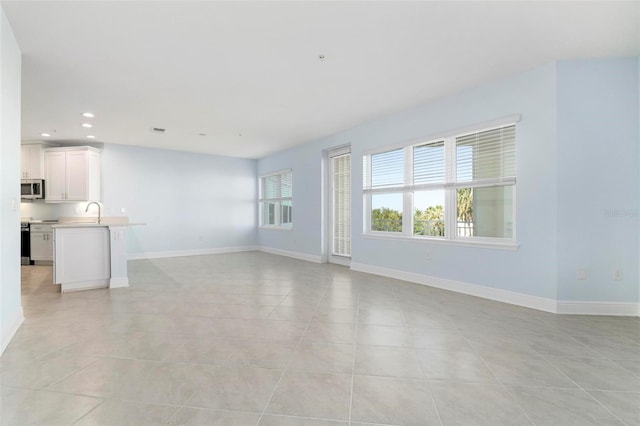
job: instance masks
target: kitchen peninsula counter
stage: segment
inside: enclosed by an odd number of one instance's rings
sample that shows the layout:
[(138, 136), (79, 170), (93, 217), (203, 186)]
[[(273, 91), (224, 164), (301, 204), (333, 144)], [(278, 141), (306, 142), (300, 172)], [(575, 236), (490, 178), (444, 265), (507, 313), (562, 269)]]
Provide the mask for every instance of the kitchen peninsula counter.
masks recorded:
[(128, 217), (105, 217), (98, 224), (96, 218), (59, 218), (59, 222), (52, 225), (54, 233), (54, 249), (53, 266), (54, 284), (61, 284), (61, 292), (102, 288), (120, 288), (129, 286), (127, 268), (127, 232), (129, 226), (145, 225), (141, 223), (129, 223)]

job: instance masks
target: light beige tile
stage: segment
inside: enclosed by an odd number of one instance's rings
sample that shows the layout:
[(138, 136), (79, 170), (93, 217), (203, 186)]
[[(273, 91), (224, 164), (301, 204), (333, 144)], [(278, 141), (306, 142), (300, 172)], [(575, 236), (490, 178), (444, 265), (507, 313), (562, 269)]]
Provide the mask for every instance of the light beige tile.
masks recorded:
[(316, 344), (302, 344), (297, 348), (287, 369), (294, 371), (303, 371), (325, 373), (336, 373), (351, 374), (353, 370), (353, 345), (343, 344), (318, 343)]
[(435, 402), (443, 425), (511, 426), (534, 425), (509, 393), (501, 385), (495, 385), (468, 383), (434, 382), (430, 382), (429, 387)]
[(416, 353), (422, 369), (425, 378), (432, 380), (445, 380), (458, 381), (481, 382), (496, 382), (494, 375), (479, 356), (471, 352), (463, 351), (448, 351), (428, 349), (417, 349)]
[(640, 426), (640, 393), (630, 392), (592, 391), (588, 391), (589, 394), (596, 399), (614, 415), (628, 426)]
[(195, 407), (259, 412), (263, 410), (274, 390), (282, 373), (282, 370), (247, 367), (195, 365), (190, 378), (195, 387), (191, 397), (185, 405)]
[(167, 424), (167, 426), (255, 426), (261, 415), (257, 413), (252, 413), (235, 411), (203, 409), (198, 408), (182, 407)]
[(176, 406), (157, 405), (110, 399), (105, 401), (73, 425), (76, 426), (94, 426), (107, 425), (130, 426), (158, 425), (166, 423), (177, 410)]
[(348, 426), (349, 422), (330, 420), (317, 419), (301, 417), (270, 415), (264, 415), (257, 426)]
[(516, 400), (536, 425), (554, 425), (559, 426), (570, 425), (593, 426), (623, 426), (623, 424), (606, 409), (582, 390), (542, 388), (510, 387), (509, 392), (514, 395)]
[(358, 345), (356, 348), (354, 374), (363, 375), (416, 378), (422, 378), (423, 374), (416, 354), (414, 348), (405, 348), (378, 346), (372, 346)]
[(18, 425), (22, 426), (31, 425), (64, 425), (71, 424), (86, 414), (101, 403), (102, 399), (76, 395), (71, 395), (41, 390), (31, 390), (2, 386), (0, 390), (0, 420), (3, 425)]
[(353, 396), (351, 420), (355, 422), (424, 426), (441, 424), (434, 406), (426, 383), (422, 380), (364, 376), (355, 375), (353, 385)]
[(266, 413), (339, 420), (349, 420), (349, 400), (351, 392), (351, 375), (299, 372), (288, 371), (281, 380), (267, 408)]

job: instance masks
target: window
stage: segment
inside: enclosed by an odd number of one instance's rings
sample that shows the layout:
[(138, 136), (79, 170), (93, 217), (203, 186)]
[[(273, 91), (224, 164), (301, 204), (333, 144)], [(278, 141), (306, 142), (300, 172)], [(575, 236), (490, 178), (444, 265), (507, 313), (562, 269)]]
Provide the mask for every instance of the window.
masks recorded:
[(430, 141), (364, 155), (363, 159), (365, 216), (365, 233), (383, 235), (450, 240), (499, 242), (515, 240), (515, 216), (514, 205), (516, 178), (515, 162), (515, 123), (485, 130), (456, 134)]
[(260, 177), (260, 197), (259, 201), (260, 211), (260, 225), (263, 227), (280, 228), (290, 229), (292, 225), (292, 172), (288, 170)]

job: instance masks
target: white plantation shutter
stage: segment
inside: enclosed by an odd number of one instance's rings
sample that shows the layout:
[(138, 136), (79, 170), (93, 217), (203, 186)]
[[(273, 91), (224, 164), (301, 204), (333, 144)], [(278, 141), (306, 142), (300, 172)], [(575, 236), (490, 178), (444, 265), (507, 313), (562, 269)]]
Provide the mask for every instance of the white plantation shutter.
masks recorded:
[(292, 172), (288, 171), (280, 175), (280, 199), (290, 199), (292, 196)]
[(351, 155), (348, 153), (331, 158), (333, 174), (333, 254), (341, 256), (351, 256)]
[(259, 205), (262, 212), (261, 219), (261, 226), (282, 227), (290, 228), (292, 223), (292, 208), (293, 180), (292, 171), (288, 170), (261, 177)]
[(485, 184), (514, 183), (516, 174), (515, 147), (515, 125), (503, 127), (456, 137), (455, 141), (456, 149), (456, 168), (457, 182), (464, 182), (468, 185)]
[(413, 147), (413, 181), (414, 185), (445, 183), (445, 150), (444, 141), (439, 141)]
[(371, 155), (370, 164), (370, 183), (372, 188), (402, 186), (404, 183), (404, 148), (383, 152)]
[(275, 199), (278, 197), (279, 177), (276, 175), (272, 176), (264, 177), (263, 184), (263, 199)]
[[(491, 122), (437, 135), (431, 140), (390, 147), (385, 150), (376, 150), (363, 154), (363, 179), (364, 233), (388, 234), (392, 232), (413, 238), (430, 237), (420, 233), (420, 223), (433, 220), (425, 218), (425, 211), (417, 210), (426, 203), (431, 207), (442, 205), (444, 209), (444, 239), (474, 238), (478, 241), (503, 244), (513, 242), (515, 238), (516, 150), (516, 124), (520, 116), (512, 116)], [(397, 221), (400, 214), (402, 218), (402, 230), (385, 225), (390, 222)]]

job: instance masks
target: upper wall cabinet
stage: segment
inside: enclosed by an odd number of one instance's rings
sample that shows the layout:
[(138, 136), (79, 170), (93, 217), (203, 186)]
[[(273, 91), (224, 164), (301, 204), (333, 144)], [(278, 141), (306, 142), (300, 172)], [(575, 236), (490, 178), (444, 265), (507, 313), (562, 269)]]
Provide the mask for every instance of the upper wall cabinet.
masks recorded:
[(44, 179), (44, 169), (43, 146), (39, 144), (30, 144), (26, 145), (21, 145), (21, 179)]
[(82, 201), (99, 201), (101, 189), (101, 157), (100, 150), (90, 147), (62, 147), (44, 149), (45, 169), (45, 202)]

